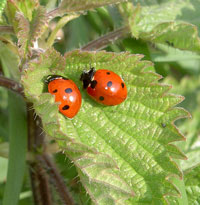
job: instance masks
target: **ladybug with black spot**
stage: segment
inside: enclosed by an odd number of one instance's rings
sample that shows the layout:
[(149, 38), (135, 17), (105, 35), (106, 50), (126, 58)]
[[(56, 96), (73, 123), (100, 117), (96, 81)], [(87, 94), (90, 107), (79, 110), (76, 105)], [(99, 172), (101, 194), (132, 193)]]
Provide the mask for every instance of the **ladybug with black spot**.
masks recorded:
[(100, 103), (104, 105), (112, 106), (120, 104), (127, 98), (127, 88), (123, 80), (120, 76), (113, 72), (109, 70), (104, 69), (100, 69), (96, 71), (93, 67), (88, 71), (84, 71), (82, 74), (80, 79), (83, 83), (83, 89), (87, 89), (87, 93), (95, 100)]
[(71, 80), (67, 78), (57, 75), (48, 75), (45, 81), (48, 85), (48, 91), (53, 95), (55, 95), (55, 102), (60, 102), (59, 109), (60, 112), (64, 115), (69, 118), (73, 118), (78, 112), (80, 110), (82, 99), (81, 94), (78, 88), (75, 83)]

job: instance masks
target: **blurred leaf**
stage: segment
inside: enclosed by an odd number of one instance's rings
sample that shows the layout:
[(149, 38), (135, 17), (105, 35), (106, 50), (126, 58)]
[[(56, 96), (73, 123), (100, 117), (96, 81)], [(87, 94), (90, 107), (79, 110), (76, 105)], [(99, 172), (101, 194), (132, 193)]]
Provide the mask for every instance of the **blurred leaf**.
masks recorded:
[[(0, 157), (1, 172), (0, 173), (0, 183), (1, 183), (5, 181), (6, 181), (6, 176), (8, 164), (8, 159), (7, 159)], [(1, 147), (1, 143), (0, 145)]]
[(1, 20), (1, 16), (4, 9), (6, 5), (6, 0), (1, 0), (0, 3), (0, 18)]
[(95, 9), (95, 8), (111, 4), (116, 4), (121, 2), (125, 2), (127, 0), (79, 0), (78, 4), (76, 0), (63, 0), (59, 6), (59, 11), (57, 12), (64, 14), (64, 13), (73, 12), (88, 10)]
[(157, 50), (155, 51), (151, 51), (151, 58), (154, 63), (155, 61), (155, 64), (160, 63), (170, 63), (171, 67), (172, 67), (183, 74), (199, 74), (200, 72), (200, 68), (199, 70), (200, 64), (200, 55), (190, 51), (184, 51), (168, 46), (161, 44), (157, 44), (156, 46)]
[(160, 43), (184, 50), (189, 50), (197, 52), (200, 52), (200, 40), (198, 35), (198, 31), (196, 26), (182, 21), (177, 19), (182, 15), (181, 11), (185, 8), (191, 8), (191, 5), (189, 1), (179, 0), (181, 1), (171, 1), (165, 2), (161, 4), (148, 5), (148, 3), (144, 6), (139, 6), (135, 7), (130, 3), (125, 3), (120, 6), (120, 9), (122, 13), (127, 20), (131, 30), (133, 37), (140, 38), (144, 40), (149, 41), (156, 43)]
[(8, 140), (8, 113), (6, 107), (7, 109), (7, 93), (6, 89), (5, 89), (1, 87), (0, 88), (0, 142), (4, 142), (4, 141)]
[(144, 59), (147, 60), (151, 60), (150, 54), (147, 43), (141, 40), (136, 40), (132, 38), (127, 38), (123, 40), (123, 45), (125, 46), (125, 50), (135, 54), (142, 54), (144, 55)]
[(8, 158), (9, 148), (9, 143), (7, 142), (2, 142), (4, 143), (0, 143), (0, 157)]
[(68, 27), (68, 36), (66, 46), (66, 50), (68, 51), (73, 49), (78, 48), (85, 44), (89, 41), (89, 29), (87, 24), (83, 16), (80, 16), (79, 18), (72, 20), (74, 21), (69, 22)]
[[(166, 179), (171, 175), (176, 175), (181, 177), (181, 173), (176, 164), (172, 161), (171, 157), (180, 159), (184, 159), (184, 156), (171, 142), (184, 139), (173, 124), (176, 119), (188, 116), (187, 112), (180, 108), (172, 108), (181, 101), (183, 97), (165, 94), (171, 87), (158, 84), (157, 80), (161, 77), (151, 72), (144, 72), (152, 67), (151, 63), (147, 61), (140, 61), (142, 56), (138, 55), (131, 55), (127, 53), (85, 52), (75, 51), (67, 53), (64, 60), (57, 52), (50, 50), (41, 55), (39, 61), (30, 63), (29, 68), (25, 73), (22, 81), (24, 85), (27, 98), (33, 102), (37, 113), (42, 119), (45, 131), (51, 136), (56, 139), (60, 147), (65, 153), (74, 163), (78, 171), (81, 181), (94, 202), (101, 204), (132, 204), (137, 202), (150, 203), (166, 203), (165, 195), (177, 195), (179, 191)], [(126, 83), (128, 88), (128, 99), (123, 103), (117, 106), (103, 106), (91, 100), (83, 89), (78, 77), (86, 68), (90, 69), (90, 66), (94, 66), (98, 69), (102, 68), (112, 70), (122, 76)], [(58, 112), (58, 103), (54, 103), (54, 97), (50, 94), (45, 92), (44, 77), (50, 74), (56, 74), (65, 76), (73, 80), (81, 90), (82, 96), (82, 106), (77, 116), (72, 119), (68, 119)], [(132, 196), (134, 191), (135, 197)]]
[(63, 17), (56, 23), (56, 27), (54, 28), (47, 41), (48, 47), (51, 47), (53, 44), (56, 37), (57, 32), (63, 27), (70, 21), (80, 16), (76, 14), (72, 15), (68, 15)]
[(3, 43), (0, 40), (0, 61), (3, 63), (1, 64), (6, 63), (7, 68), (12, 78), (16, 80), (19, 80), (20, 76), (20, 73), (18, 68), (19, 58), (8, 46), (10, 46)]
[[(20, 95), (9, 92), (8, 95), (8, 99), (9, 121), (9, 156), (7, 176), (5, 191), (4, 192), (3, 205), (17, 205), (22, 185), (25, 169), (26, 152), (27, 146), (27, 130), (26, 109), (26, 105), (24, 99)], [(5, 61), (5, 59), (1, 57), (2, 65), (5, 74), (9, 78), (9, 62)], [(16, 66), (15, 64), (12, 66)]]
[(118, 11), (117, 7), (109, 6), (107, 8), (114, 24), (114, 27), (118, 28), (116, 27), (122, 27), (123, 25), (123, 20), (121, 15), (120, 14), (119, 9)]
[(7, 180), (4, 194), (3, 205), (17, 204), (22, 186), (25, 168), (25, 163), (27, 144), (27, 137), (26, 116), (25, 103), (21, 96), (11, 93), (9, 93), (9, 107), (8, 105), (9, 111), (9, 145), (10, 143), (9, 152), (9, 160), (8, 165)]
[(104, 23), (101, 19), (96, 10), (94, 11), (88, 11), (87, 15), (85, 16), (87, 20), (87, 22), (91, 25), (92, 29), (94, 29), (97, 33), (103, 35), (101, 34), (106, 33), (107, 28), (108, 29), (104, 24)]
[(200, 0), (191, 0), (187, 1), (184, 1), (188, 3), (187, 4), (183, 9), (182, 7), (181, 14), (176, 17), (176, 20), (179, 20), (184, 21), (197, 26), (198, 30), (199, 33), (200, 31), (200, 15), (199, 17), (200, 9)]
[[(180, 196), (178, 197), (176, 197), (172, 196), (168, 197), (168, 201), (173, 200), (174, 200), (176, 201), (177, 202), (172, 204), (176, 204), (183, 205), (181, 204), (188, 205), (188, 198), (186, 192), (186, 190), (183, 178), (179, 179), (174, 177), (172, 180), (175, 185), (180, 192)], [(173, 203), (168, 203), (171, 204)]]
[(187, 169), (184, 173), (184, 177), (186, 189), (187, 195), (189, 200), (189, 204), (193, 205), (197, 205), (200, 204), (200, 164), (199, 164), (194, 167)]

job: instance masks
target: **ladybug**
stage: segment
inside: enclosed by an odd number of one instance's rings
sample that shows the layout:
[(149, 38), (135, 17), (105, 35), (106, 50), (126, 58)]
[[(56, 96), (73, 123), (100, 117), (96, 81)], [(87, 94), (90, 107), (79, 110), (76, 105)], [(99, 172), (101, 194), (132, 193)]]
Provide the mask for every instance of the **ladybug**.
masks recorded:
[(78, 112), (81, 106), (82, 99), (81, 94), (78, 88), (75, 83), (71, 80), (67, 78), (57, 75), (51, 75), (47, 76), (45, 81), (48, 85), (48, 91), (53, 95), (55, 95), (55, 102), (61, 102), (61, 104), (59, 106), (59, 111), (64, 115), (69, 118), (73, 118)]
[(96, 71), (93, 67), (88, 71), (83, 71), (83, 72), (80, 79), (83, 83), (83, 89), (87, 89), (87, 93), (95, 100), (100, 103), (104, 105), (112, 106), (117, 105), (123, 102), (127, 97), (127, 88), (123, 80), (120, 76), (113, 72), (109, 70), (104, 69), (100, 69)]

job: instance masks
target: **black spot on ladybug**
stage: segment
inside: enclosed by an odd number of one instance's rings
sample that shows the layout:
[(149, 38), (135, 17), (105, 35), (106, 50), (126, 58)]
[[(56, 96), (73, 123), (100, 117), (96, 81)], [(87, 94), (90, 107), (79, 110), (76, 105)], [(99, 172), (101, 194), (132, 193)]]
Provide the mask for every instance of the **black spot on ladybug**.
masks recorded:
[(66, 89), (65, 90), (66, 93), (71, 93), (72, 91), (72, 89), (70, 88), (68, 88)]
[(108, 75), (110, 75), (110, 72), (105, 73)]
[(99, 98), (100, 101), (103, 101), (104, 99), (103, 95), (102, 97), (101, 95)]
[(95, 80), (94, 79), (91, 83), (91, 88), (94, 89), (97, 84), (97, 81)]
[(62, 110), (67, 110), (71, 107), (68, 105), (66, 105), (62, 107)]
[(108, 87), (111, 87), (112, 85), (112, 81), (109, 81), (107, 84)]
[(166, 124), (165, 123), (161, 123), (162, 127), (165, 128), (166, 126)]
[(53, 93), (56, 93), (57, 91), (57, 89), (53, 90)]
[(124, 88), (124, 83), (121, 83), (122, 88)]

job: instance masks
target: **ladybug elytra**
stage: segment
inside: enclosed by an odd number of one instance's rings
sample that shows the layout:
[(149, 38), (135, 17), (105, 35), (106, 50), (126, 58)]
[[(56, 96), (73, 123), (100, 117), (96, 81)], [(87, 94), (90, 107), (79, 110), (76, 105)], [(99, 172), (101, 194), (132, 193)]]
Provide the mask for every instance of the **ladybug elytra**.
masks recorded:
[(84, 71), (82, 74), (80, 79), (83, 83), (83, 89), (87, 89), (87, 93), (95, 100), (100, 103), (105, 105), (112, 106), (120, 104), (127, 98), (127, 88), (122, 78), (118, 75), (112, 71), (104, 69), (100, 69), (96, 71), (93, 67), (88, 71)]
[(48, 85), (48, 91), (53, 95), (55, 95), (55, 102), (60, 102), (59, 109), (60, 112), (64, 115), (69, 118), (73, 118), (78, 112), (81, 106), (82, 99), (81, 94), (78, 88), (75, 83), (71, 80), (67, 78), (57, 75), (48, 75), (45, 81)]

